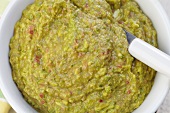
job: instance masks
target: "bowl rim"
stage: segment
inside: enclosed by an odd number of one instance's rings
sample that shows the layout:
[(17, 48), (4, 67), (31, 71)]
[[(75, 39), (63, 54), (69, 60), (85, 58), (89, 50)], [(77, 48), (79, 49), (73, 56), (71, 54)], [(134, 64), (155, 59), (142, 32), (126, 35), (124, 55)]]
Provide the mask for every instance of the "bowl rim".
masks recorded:
[[(10, 104), (14, 109), (15, 111), (19, 112), (18, 110), (20, 106), (18, 104), (16, 108), (15, 102), (11, 100), (13, 98), (9, 98), (10, 96), (7, 92), (3, 83), (0, 78), (0, 86), (3, 93), (5, 97)], [(0, 26), (0, 35), (1, 33), (2, 27), (2, 23), (3, 23), (6, 17), (6, 16), (10, 11), (12, 6), (19, 0), (11, 0), (9, 4), (1, 17)], [(166, 25), (167, 29), (169, 29), (170, 31), (170, 23), (168, 17), (163, 8), (158, 0), (150, 0), (155, 3), (156, 3), (156, 5), (161, 9), (159, 9), (164, 18), (164, 21), (168, 22), (167, 23), (167, 27)], [(165, 97), (168, 92), (168, 90), (170, 86), (169, 84), (164, 91), (162, 95), (163, 95), (161, 99), (160, 97), (160, 102), (159, 104), (155, 104), (151, 111), (151, 112), (155, 112), (158, 107), (160, 106), (163, 101)], [(158, 73), (156, 77), (157, 79), (162, 78), (162, 76)], [(133, 113), (139, 113), (139, 112), (135, 110)], [(170, 33), (169, 31), (169, 35), (170, 37)], [(169, 53), (170, 55), (170, 51), (168, 51)], [(146, 97), (145, 101), (147, 99)], [(140, 0), (135, 0), (138, 1)], [(1, 79), (1, 74), (0, 77)]]

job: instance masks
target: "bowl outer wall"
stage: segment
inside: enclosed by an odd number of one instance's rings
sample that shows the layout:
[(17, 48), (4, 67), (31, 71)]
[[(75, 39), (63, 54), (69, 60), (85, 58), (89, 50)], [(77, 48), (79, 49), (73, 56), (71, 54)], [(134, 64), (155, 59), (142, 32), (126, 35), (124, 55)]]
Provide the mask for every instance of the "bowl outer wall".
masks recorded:
[[(7, 100), (17, 113), (36, 113), (36, 112), (23, 98), (12, 79), (11, 72), (11, 66), (10, 68), (8, 53), (9, 55), (9, 45), (10, 39), (13, 35), (14, 26), (16, 22), (20, 19), (23, 9), (25, 9), (27, 5), (35, 1), (33, 0), (13, 0), (8, 6), (3, 15), (2, 16), (0, 23), (0, 54), (1, 52), (0, 59), (0, 83), (1, 89)], [(150, 18), (152, 20), (155, 27), (158, 32), (158, 38), (159, 48), (168, 54), (170, 54), (170, 25), (169, 21), (165, 12), (161, 6), (158, 0), (136, 0), (139, 4), (143, 10)], [(151, 91), (141, 106), (132, 113), (154, 113), (158, 108), (163, 101), (169, 89), (169, 79), (163, 76), (159, 73), (157, 73), (154, 84)]]

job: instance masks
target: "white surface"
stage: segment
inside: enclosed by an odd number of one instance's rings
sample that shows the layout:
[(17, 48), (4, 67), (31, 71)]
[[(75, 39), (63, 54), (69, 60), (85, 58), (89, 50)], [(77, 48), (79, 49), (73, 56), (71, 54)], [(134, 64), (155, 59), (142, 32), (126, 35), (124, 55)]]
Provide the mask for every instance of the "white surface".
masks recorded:
[[(18, 113), (34, 113), (35, 111), (26, 103), (17, 89), (17, 88), (12, 79), (11, 74), (11, 70), (10, 68), (8, 55), (9, 49), (9, 41), (12, 35), (13, 35), (13, 31), (14, 25), (19, 18), (20, 18), (22, 9), (24, 9), (26, 5), (34, 1), (35, 0), (13, 0), (8, 7), (3, 16), (0, 25), (0, 53), (4, 53), (0, 55), (0, 84), (3, 92), (7, 100), (17, 112)], [(165, 52), (170, 54), (170, 32), (169, 34), (170, 28), (169, 23), (164, 12), (161, 7), (157, 0), (137, 0), (138, 2), (145, 12), (152, 20), (158, 32), (158, 39), (160, 48), (165, 51)], [(166, 79), (168, 78), (162, 76), (158, 73), (155, 79), (155, 82), (153, 87), (150, 93), (144, 102), (138, 109), (133, 112), (135, 113), (151, 113), (155, 112), (162, 102), (169, 88), (169, 79)]]
[(170, 92), (169, 92), (166, 98), (163, 103), (158, 110), (157, 113), (170, 113)]
[(0, 0), (0, 17), (6, 7), (10, 1), (11, 0)]
[(168, 77), (170, 80), (170, 56), (163, 52), (151, 45), (138, 38), (137, 38), (133, 40), (130, 45), (128, 49), (130, 54), (134, 57), (147, 65), (155, 70), (160, 73), (162, 73), (162, 75)]

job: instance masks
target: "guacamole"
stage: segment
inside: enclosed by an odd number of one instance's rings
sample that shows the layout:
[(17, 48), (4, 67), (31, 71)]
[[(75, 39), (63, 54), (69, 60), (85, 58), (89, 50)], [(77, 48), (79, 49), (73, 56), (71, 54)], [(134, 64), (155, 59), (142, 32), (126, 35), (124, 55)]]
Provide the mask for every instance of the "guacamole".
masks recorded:
[(35, 0), (35, 2), (27, 7), (23, 12), (21, 19), (16, 24), (14, 34), (10, 42), (10, 61), (12, 68), (12, 73), (13, 79), (16, 83), (19, 89), (28, 103), (34, 107), (39, 113), (130, 113), (140, 106), (151, 89), (156, 72), (152, 69), (131, 56), (128, 51), (128, 44), (123, 28), (145, 41), (157, 47), (157, 35), (151, 21), (142, 11), (138, 5), (134, 0), (53, 0)]

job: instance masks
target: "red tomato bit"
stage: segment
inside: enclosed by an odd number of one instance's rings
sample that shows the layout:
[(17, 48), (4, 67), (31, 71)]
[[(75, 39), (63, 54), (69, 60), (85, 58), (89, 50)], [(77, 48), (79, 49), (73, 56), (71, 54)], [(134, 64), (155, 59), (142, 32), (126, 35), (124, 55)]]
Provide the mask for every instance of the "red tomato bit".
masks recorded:
[(41, 104), (44, 104), (46, 102), (43, 100), (42, 99)]
[(39, 96), (42, 98), (44, 98), (44, 96), (41, 92)]
[(89, 6), (87, 2), (85, 5), (85, 8), (88, 8)]
[(131, 90), (127, 90), (129, 91), (126, 93), (130, 94), (131, 92)]
[(34, 28), (35, 27), (31, 26), (29, 28), (29, 32), (32, 36), (34, 33)]
[(41, 56), (36, 55), (35, 58), (35, 62), (40, 63)]
[(99, 102), (102, 103), (104, 101), (100, 99)]
[(131, 83), (127, 80), (126, 83), (127, 84)]

